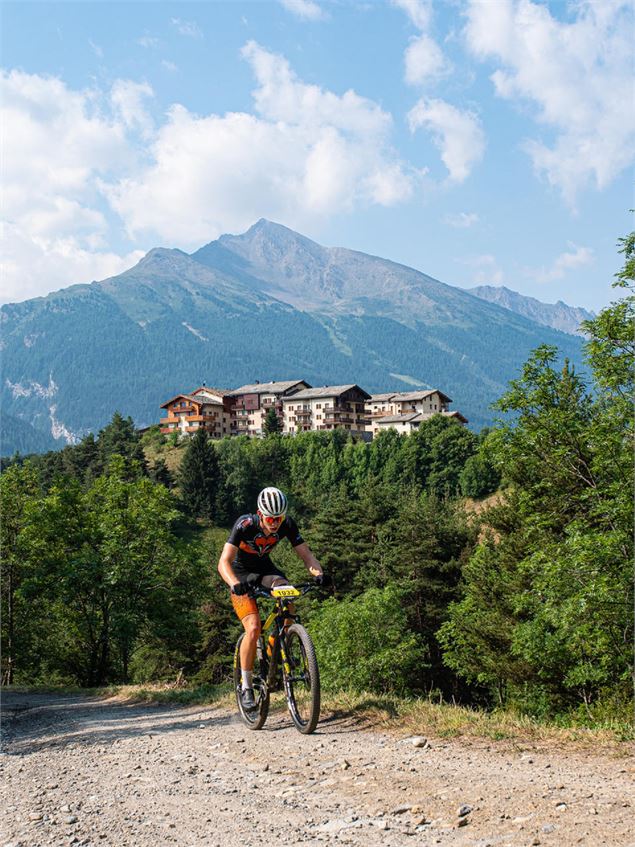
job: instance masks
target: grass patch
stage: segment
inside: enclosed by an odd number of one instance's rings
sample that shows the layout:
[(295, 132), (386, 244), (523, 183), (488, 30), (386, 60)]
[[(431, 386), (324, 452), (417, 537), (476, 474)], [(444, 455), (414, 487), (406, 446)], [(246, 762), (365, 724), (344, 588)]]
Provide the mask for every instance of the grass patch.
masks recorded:
[(205, 685), (181, 687), (177, 688), (169, 684), (119, 685), (115, 693), (117, 697), (132, 702), (165, 703), (187, 706), (212, 704), (229, 706), (233, 701), (233, 691), (230, 683), (219, 685)]
[(542, 742), (587, 744), (591, 746), (613, 747), (635, 740), (633, 723), (615, 720), (598, 727), (565, 726), (541, 721), (510, 711), (488, 712), (445, 703), (441, 704), (423, 699), (408, 699), (369, 693), (338, 692), (323, 697), (323, 710), (332, 712), (337, 717), (351, 716), (360, 719), (370, 727), (403, 734), (428, 735), (444, 738), (469, 738), (538, 743)]

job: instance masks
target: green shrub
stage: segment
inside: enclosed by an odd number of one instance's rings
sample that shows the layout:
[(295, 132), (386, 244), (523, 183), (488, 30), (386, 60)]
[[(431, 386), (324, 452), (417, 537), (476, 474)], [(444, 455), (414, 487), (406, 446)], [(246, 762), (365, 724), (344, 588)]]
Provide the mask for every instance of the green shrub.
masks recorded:
[(329, 600), (323, 603), (312, 617), (310, 628), (316, 647), (323, 686), (326, 690), (350, 689), (356, 691), (368, 690), (378, 693), (408, 693), (412, 688), (411, 682), (418, 678), (417, 669), (424, 660), (423, 650), (417, 635), (408, 629), (402, 606), (403, 590), (391, 585), (381, 589), (370, 589), (355, 599)]

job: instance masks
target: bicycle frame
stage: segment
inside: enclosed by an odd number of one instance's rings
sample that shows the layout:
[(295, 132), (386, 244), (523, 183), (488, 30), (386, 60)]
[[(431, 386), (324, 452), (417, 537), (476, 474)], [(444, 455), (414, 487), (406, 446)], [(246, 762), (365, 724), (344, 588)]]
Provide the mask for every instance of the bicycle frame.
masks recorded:
[[(278, 651), (282, 662), (285, 682), (292, 672), (285, 649), (284, 632), (287, 626), (286, 621), (291, 621), (295, 623), (300, 623), (300, 618), (296, 613), (289, 610), (289, 605), (297, 597), (301, 597), (316, 587), (314, 583), (307, 583), (296, 587), (300, 594), (293, 597), (275, 597), (276, 605), (264, 622), (261, 632), (265, 646), (267, 642), (267, 634), (275, 624), (274, 639), (271, 655), (268, 659), (267, 677), (265, 681), (268, 689), (272, 689), (276, 681)], [(257, 587), (251, 591), (254, 597), (264, 597), (268, 599), (272, 599), (272, 593), (261, 587)]]

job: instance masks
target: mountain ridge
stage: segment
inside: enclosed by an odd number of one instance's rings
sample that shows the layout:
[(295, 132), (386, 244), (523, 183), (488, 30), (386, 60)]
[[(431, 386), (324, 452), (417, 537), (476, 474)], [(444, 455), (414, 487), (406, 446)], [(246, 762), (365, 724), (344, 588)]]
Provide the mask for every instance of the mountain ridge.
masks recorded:
[(1, 405), (9, 423), (5, 445), (9, 450), (16, 421), (25, 420), (41, 437), (56, 434), (58, 444), (102, 427), (117, 409), (143, 427), (159, 419), (159, 407), (165, 398), (204, 382), (230, 387), (297, 374), (314, 385), (357, 383), (371, 392), (401, 390), (407, 385), (426, 384), (445, 391), (476, 428), (492, 422), (490, 403), (500, 395), (536, 345), (554, 343), (572, 360), (581, 364), (581, 341), (405, 266), (345, 248), (326, 248), (287, 228), (262, 220), (240, 236), (222, 236), (189, 255), (178, 249), (154, 247), (135, 266), (112, 278), (70, 287), (43, 297), (2, 307), (4, 362)]
[(467, 290), (476, 296), (489, 302), (496, 303), (516, 313), (520, 314), (546, 326), (574, 335), (583, 334), (579, 324), (586, 320), (592, 320), (596, 314), (581, 307), (570, 306), (559, 299), (555, 304), (545, 303), (535, 298), (520, 294), (504, 286), (492, 286), (482, 285)]

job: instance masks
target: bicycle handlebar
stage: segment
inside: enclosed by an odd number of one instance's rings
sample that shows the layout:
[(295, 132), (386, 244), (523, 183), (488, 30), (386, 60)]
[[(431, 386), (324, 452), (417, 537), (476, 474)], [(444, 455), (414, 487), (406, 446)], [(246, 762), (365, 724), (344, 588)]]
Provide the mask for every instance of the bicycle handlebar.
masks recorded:
[[(264, 588), (261, 586), (255, 586), (249, 589), (246, 595), (254, 598), (259, 597), (272, 598), (271, 590)], [(303, 596), (312, 590), (319, 587), (316, 583), (304, 583), (304, 584), (293, 586), (294, 587), (301, 592), (301, 596)], [(291, 598), (288, 600), (292, 601), (296, 598)]]

